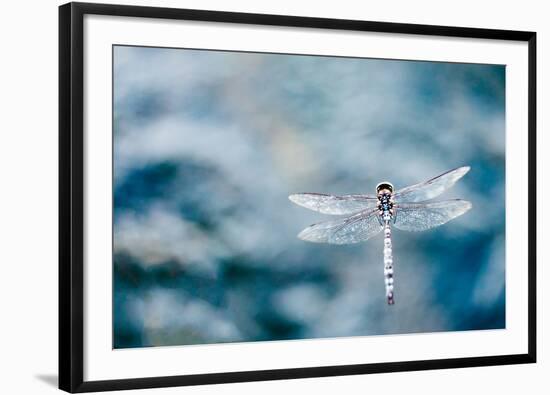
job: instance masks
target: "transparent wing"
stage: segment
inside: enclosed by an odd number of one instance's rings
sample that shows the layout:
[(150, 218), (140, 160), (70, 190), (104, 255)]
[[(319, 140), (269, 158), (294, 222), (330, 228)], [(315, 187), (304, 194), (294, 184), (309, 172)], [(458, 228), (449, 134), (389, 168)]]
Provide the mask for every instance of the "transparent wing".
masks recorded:
[(301, 193), (299, 194), (293, 194), (289, 196), (289, 199), (296, 204), (301, 206), (324, 214), (337, 215), (343, 215), (356, 213), (368, 209), (376, 207), (378, 203), (378, 199), (376, 197), (367, 195), (348, 195), (340, 196), (312, 193)]
[(362, 212), (347, 218), (324, 222), (312, 225), (302, 231), (298, 236), (302, 240), (319, 243), (342, 244), (350, 244), (360, 242), (368, 239), (380, 232), (383, 229), (377, 217), (378, 209)]
[(424, 203), (406, 203), (394, 205), (396, 216), (394, 226), (399, 229), (409, 231), (423, 231), (443, 224), (463, 214), (471, 208), (472, 204), (468, 201), (457, 199), (438, 202)]
[(447, 172), (440, 175), (425, 182), (413, 185), (396, 191), (394, 195), (396, 202), (419, 202), (428, 200), (436, 197), (443, 193), (446, 190), (451, 187), (470, 170), (470, 166), (464, 166)]

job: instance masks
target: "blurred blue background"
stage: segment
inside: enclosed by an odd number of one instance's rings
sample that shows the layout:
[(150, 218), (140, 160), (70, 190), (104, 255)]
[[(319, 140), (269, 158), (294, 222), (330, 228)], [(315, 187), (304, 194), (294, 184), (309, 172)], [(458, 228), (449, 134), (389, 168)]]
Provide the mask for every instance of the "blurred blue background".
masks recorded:
[[(246, 53), (116, 46), (114, 52), (114, 340), (115, 348), (243, 341), (253, 341), (503, 328), (505, 324), (505, 70), (504, 66)], [(361, 244), (340, 246), (307, 243), (296, 238), (297, 233), (311, 223), (331, 218), (293, 205), (286, 196), (299, 191), (339, 194), (373, 193), (376, 183), (387, 179), (398, 188), (419, 182), (464, 164), (473, 169), (441, 198), (467, 198), (474, 208), (461, 217), (433, 230), (417, 233), (393, 232), (396, 305), (388, 306), (385, 301), (381, 235)]]

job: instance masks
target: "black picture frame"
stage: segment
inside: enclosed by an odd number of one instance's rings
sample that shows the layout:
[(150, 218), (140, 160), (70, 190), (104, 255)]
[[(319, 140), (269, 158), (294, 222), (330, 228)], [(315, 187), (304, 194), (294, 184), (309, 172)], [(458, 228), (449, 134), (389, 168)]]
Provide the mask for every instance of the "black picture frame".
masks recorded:
[(225, 383), (391, 372), (529, 363), (536, 362), (536, 202), (531, 198), (529, 202), (528, 309), (528, 353), (522, 354), (365, 364), (219, 373), (93, 381), (84, 381), (84, 355), (83, 328), (84, 306), (83, 238), (85, 229), (83, 214), (84, 206), (84, 174), (83, 159), (84, 147), (83, 124), (83, 47), (84, 43), (83, 18), (87, 14), (197, 21), (345, 30), (484, 39), (528, 42), (528, 183), (531, 196), (536, 196), (536, 32), (485, 29), (303, 17), (182, 9), (83, 3), (69, 3), (59, 7), (59, 388), (69, 392), (84, 392)]

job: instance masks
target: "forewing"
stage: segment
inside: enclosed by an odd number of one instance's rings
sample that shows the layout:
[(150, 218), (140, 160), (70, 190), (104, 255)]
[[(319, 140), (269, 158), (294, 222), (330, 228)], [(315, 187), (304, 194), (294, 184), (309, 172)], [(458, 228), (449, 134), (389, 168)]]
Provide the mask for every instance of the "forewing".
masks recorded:
[(299, 194), (293, 194), (289, 196), (289, 199), (296, 204), (301, 206), (324, 214), (337, 215), (346, 215), (355, 213), (372, 208), (376, 207), (378, 203), (378, 199), (376, 197), (367, 195), (347, 195), (341, 196), (311, 193), (301, 193)]
[(470, 166), (464, 166), (447, 172), (440, 175), (425, 182), (413, 185), (399, 190), (395, 192), (394, 197), (397, 202), (419, 202), (432, 199), (438, 196), (451, 187), (470, 170)]
[(312, 225), (302, 231), (298, 236), (302, 240), (319, 243), (342, 244), (352, 244), (367, 240), (378, 233), (383, 229), (377, 217), (379, 211), (376, 209), (359, 213), (350, 217), (336, 220), (323, 222)]
[(399, 229), (409, 231), (423, 231), (443, 224), (463, 214), (471, 208), (472, 204), (468, 201), (458, 199), (445, 201), (426, 203), (405, 203), (394, 206), (396, 215), (394, 226)]

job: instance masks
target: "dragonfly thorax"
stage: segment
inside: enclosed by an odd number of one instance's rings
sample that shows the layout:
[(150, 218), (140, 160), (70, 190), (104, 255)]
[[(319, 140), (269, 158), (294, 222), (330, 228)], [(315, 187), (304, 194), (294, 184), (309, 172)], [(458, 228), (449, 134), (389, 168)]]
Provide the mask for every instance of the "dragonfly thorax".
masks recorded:
[(393, 215), (393, 198), (392, 191), (386, 188), (378, 189), (378, 205), (379, 213), (383, 221), (387, 221), (391, 220)]

